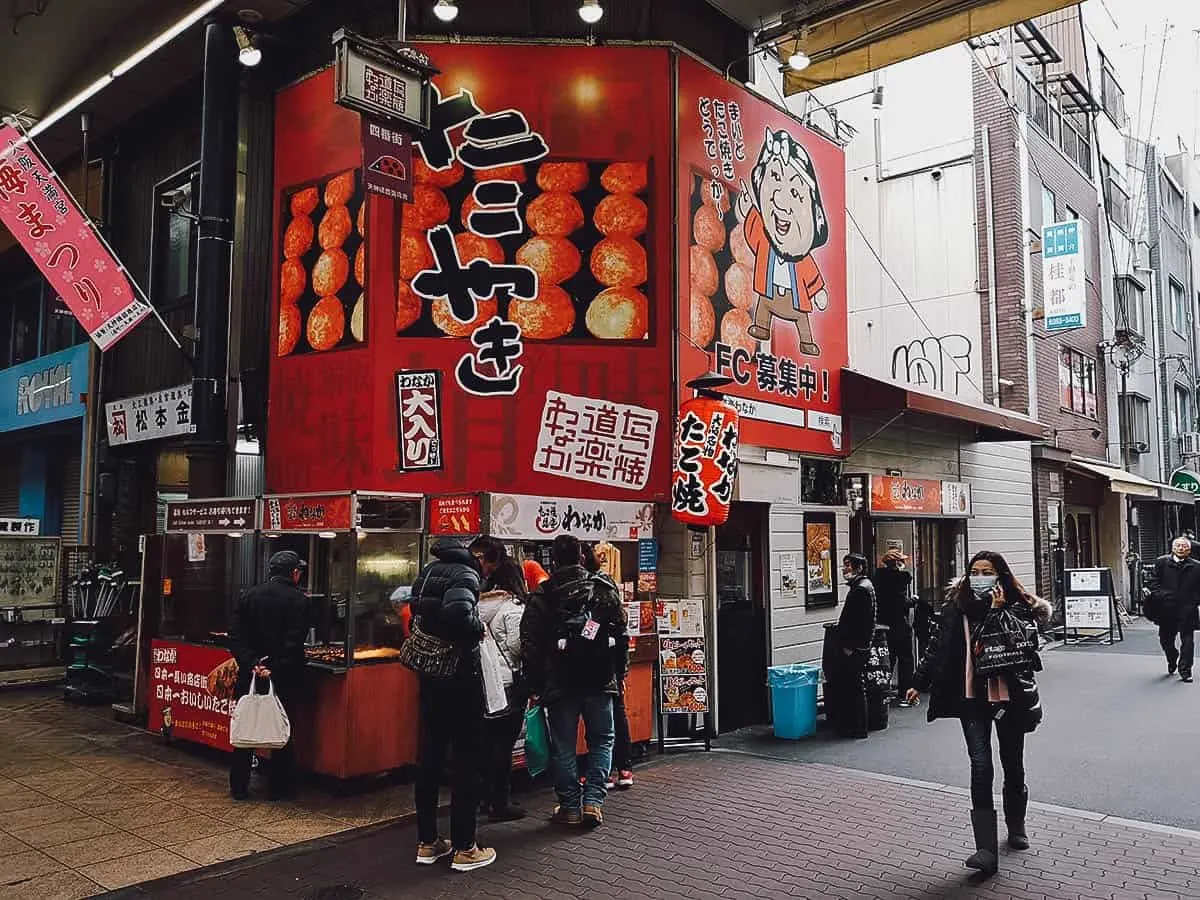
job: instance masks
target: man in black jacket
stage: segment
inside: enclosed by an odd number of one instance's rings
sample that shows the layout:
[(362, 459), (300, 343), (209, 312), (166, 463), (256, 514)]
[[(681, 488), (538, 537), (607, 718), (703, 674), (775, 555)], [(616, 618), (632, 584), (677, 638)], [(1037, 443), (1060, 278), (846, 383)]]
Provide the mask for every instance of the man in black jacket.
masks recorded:
[[(415, 789), (419, 840), (416, 863), (432, 864), (453, 852), (451, 868), (462, 873), (489, 865), (497, 859), (495, 849), (479, 847), (476, 840), (479, 781), (482, 762), (485, 706), (479, 647), (485, 631), (477, 610), (482, 577), (477, 561), (462, 540), (442, 537), (431, 549), (436, 560), (422, 571), (414, 584), (411, 602), (414, 628), (455, 645), (462, 656), (456, 672), (449, 678), (420, 677), (421, 740), (419, 769)], [(451, 840), (439, 837), (437, 819), (439, 787), (448, 748), (452, 749)]]
[(867, 575), (868, 561), (861, 554), (848, 554), (843, 561), (843, 575), (849, 587), (846, 599), (838, 624), (837, 633), (840, 652), (834, 683), (836, 718), (835, 727), (842, 737), (863, 738), (868, 736), (865, 672), (875, 628), (876, 612), (875, 590)]
[[(557, 824), (599, 826), (603, 821), (602, 811), (614, 745), (613, 699), (628, 668), (628, 638), (624, 611), (612, 580), (591, 575), (583, 565), (582, 545), (575, 537), (563, 535), (555, 539), (552, 549), (553, 573), (531, 596), (521, 627), (522, 658), (531, 693), (539, 696), (549, 715), (553, 749), (553, 767), (558, 806), (551, 820)], [(580, 788), (575, 738), (581, 717), (584, 723), (588, 750), (586, 784)]]
[[(1160, 644), (1168, 662), (1168, 674), (1174, 674), (1177, 668), (1183, 682), (1192, 682), (1195, 632), (1200, 625), (1200, 563), (1191, 558), (1192, 546), (1188, 537), (1177, 537), (1172, 544), (1172, 552), (1157, 559), (1150, 585), (1150, 597), (1147, 606), (1147, 617), (1158, 624)], [(1176, 637), (1180, 644), (1176, 648)]]
[[(287, 709), (299, 686), (305, 664), (304, 643), (309, 626), (308, 599), (298, 588), (307, 563), (294, 551), (279, 551), (268, 560), (268, 580), (245, 592), (236, 606), (230, 640), (238, 668), (237, 699), (249, 693), (252, 674), (272, 681), (277, 696)], [(294, 780), (294, 744), (290, 741), (284, 748), (273, 751), (268, 768), (269, 799), (282, 799), (292, 792)], [(253, 751), (246, 749), (234, 749), (229, 777), (231, 794), (235, 800), (247, 800)]]

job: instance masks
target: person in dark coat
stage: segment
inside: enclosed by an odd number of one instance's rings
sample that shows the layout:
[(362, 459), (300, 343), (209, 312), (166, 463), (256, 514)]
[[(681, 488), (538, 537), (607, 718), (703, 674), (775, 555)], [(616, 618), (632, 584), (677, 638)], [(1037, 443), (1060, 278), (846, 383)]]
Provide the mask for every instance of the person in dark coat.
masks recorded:
[[(548, 712), (553, 751), (552, 763), (558, 806), (551, 819), (555, 824), (598, 826), (603, 822), (602, 808), (606, 795), (614, 742), (613, 698), (628, 669), (628, 630), (619, 594), (610, 579), (593, 576), (583, 565), (583, 551), (579, 540), (564, 534), (554, 540), (552, 551), (553, 573), (530, 597), (529, 607), (521, 623), (522, 659), (531, 694), (538, 697)], [(584, 722), (588, 754), (585, 784), (581, 788), (576, 753), (576, 736), (581, 718)]]
[[(455, 645), (462, 655), (456, 672), (449, 678), (420, 677), (420, 759), (415, 791), (418, 832), (417, 864), (432, 864), (453, 853), (451, 868), (462, 873), (489, 865), (497, 859), (495, 849), (480, 847), (476, 840), (479, 782), (483, 755), (485, 702), (479, 647), (485, 630), (478, 613), (481, 573), (476, 559), (460, 539), (442, 538), (431, 548), (435, 560), (419, 574), (413, 588), (411, 603), (414, 628)], [(452, 749), (451, 840), (446, 840), (438, 834), (438, 807), (439, 789), (447, 751)]]
[(1182, 535), (1173, 541), (1171, 553), (1160, 557), (1154, 563), (1154, 573), (1149, 585), (1149, 597), (1145, 606), (1146, 616), (1159, 626), (1159, 640), (1168, 664), (1168, 676), (1178, 671), (1183, 682), (1192, 683), (1193, 676), (1195, 632), (1200, 626), (1200, 562), (1192, 558), (1192, 543), (1188, 537)]
[[(262, 679), (269, 679), (286, 711), (296, 696), (305, 666), (304, 643), (310, 625), (308, 599), (297, 587), (308, 564), (294, 551), (279, 551), (268, 559), (268, 580), (244, 593), (236, 605), (230, 635), (231, 650), (238, 664), (238, 678), (235, 695), (239, 699), (249, 693), (252, 675), (258, 675), (260, 690), (265, 690)], [(294, 742), (290, 739), (286, 746), (272, 752), (268, 767), (268, 798), (274, 800), (286, 798), (294, 788)], [(252, 764), (253, 750), (238, 748), (233, 750), (230, 773), (230, 792), (235, 800), (247, 800)]]
[[(618, 683), (618, 691), (613, 698), (613, 713), (615, 736), (612, 765), (606, 784), (608, 790), (618, 789), (626, 790), (634, 786), (633, 763), (633, 749), (625, 701), (626, 687), (625, 678)], [(593, 577), (604, 580), (609, 585), (611, 590), (619, 592), (619, 587), (609, 576), (599, 571), (599, 564), (592, 544), (585, 544), (583, 548), (584, 556), (584, 566)]]
[(892, 668), (898, 667), (899, 675), (897, 690), (900, 697), (899, 705), (904, 708), (911, 706), (905, 695), (911, 686), (915, 663), (913, 652), (913, 633), (909, 621), (909, 611), (912, 605), (912, 573), (906, 569), (907, 558), (901, 550), (893, 548), (885, 553), (871, 580), (876, 593), (878, 623), (887, 626), (889, 651)]
[(867, 576), (868, 563), (866, 557), (859, 554), (849, 554), (843, 558), (843, 575), (849, 587), (846, 599), (838, 622), (837, 639), (840, 653), (836, 656), (837, 670), (829, 681), (835, 694), (834, 707), (837, 713), (834, 724), (837, 731), (842, 737), (863, 738), (868, 737), (868, 723), (865, 673), (876, 622), (876, 594), (871, 581)]
[(1024, 766), (1024, 738), (1041, 724), (1042, 712), (1034, 674), (1041, 667), (1035, 655), (1028, 668), (987, 679), (975, 678), (972, 657), (968, 652), (972, 632), (992, 610), (1007, 609), (1020, 619), (1044, 625), (1050, 620), (1052, 605), (1025, 590), (1000, 554), (982, 550), (971, 559), (968, 576), (952, 583), (940, 615), (940, 627), (916, 669), (913, 686), (906, 697), (915, 704), (921, 692), (931, 692), (927, 719), (957, 718), (960, 722), (969, 754), (971, 774), (972, 823), (977, 851), (965, 861), (967, 866), (990, 876), (998, 869), (997, 817), (993, 799), (994, 770), (990, 736), (995, 723), (1004, 778), (1003, 804), (1010, 848), (1021, 850), (1029, 847), (1024, 823), (1028, 798)]

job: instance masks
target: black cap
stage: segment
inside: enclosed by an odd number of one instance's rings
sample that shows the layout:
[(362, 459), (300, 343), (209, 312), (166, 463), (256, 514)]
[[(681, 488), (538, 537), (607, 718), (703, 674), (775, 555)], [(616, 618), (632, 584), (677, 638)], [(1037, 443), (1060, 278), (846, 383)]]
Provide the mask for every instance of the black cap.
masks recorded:
[(273, 574), (287, 574), (297, 569), (307, 569), (307, 563), (295, 551), (285, 550), (274, 553), (268, 560), (268, 571)]

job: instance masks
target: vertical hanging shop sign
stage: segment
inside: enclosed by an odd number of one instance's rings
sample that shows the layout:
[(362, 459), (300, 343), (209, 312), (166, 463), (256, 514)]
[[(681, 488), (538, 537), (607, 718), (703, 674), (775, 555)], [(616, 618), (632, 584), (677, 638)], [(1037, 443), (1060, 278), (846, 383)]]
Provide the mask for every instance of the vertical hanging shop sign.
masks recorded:
[(412, 156), (412, 138), (406, 132), (363, 116), (362, 121), (362, 135), (364, 186), (367, 192), (390, 198), (407, 202), (412, 200), (413, 179)]
[(1080, 222), (1076, 220), (1047, 226), (1043, 230), (1043, 252), (1042, 256), (1045, 326), (1048, 331), (1061, 331), (1087, 326), (1086, 288), (1083, 233), (1080, 227)]
[(34, 145), (10, 120), (0, 124), (0, 220), (27, 252), (52, 288), (64, 301), (101, 351), (111, 347), (152, 311), (149, 305), (139, 298), (126, 271), (59, 177)]
[(672, 516), (691, 527), (704, 527), (723, 524), (728, 518), (736, 476), (739, 433), (739, 413), (729, 404), (713, 397), (699, 396), (683, 402), (679, 410), (672, 484)]
[(441, 374), (438, 370), (397, 371), (396, 378), (399, 454), (399, 470), (404, 471), (439, 470), (443, 467), (443, 454), (441, 430)]

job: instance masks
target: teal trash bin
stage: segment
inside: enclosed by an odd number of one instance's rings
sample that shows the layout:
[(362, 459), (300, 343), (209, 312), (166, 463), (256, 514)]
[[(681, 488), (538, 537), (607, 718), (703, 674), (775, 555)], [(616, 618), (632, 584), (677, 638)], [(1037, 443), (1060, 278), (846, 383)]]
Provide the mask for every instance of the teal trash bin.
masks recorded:
[(817, 692), (820, 674), (820, 666), (808, 664), (792, 664), (768, 668), (768, 680), (771, 690), (774, 731), (776, 737), (784, 739), (799, 739), (815, 734), (817, 725)]

